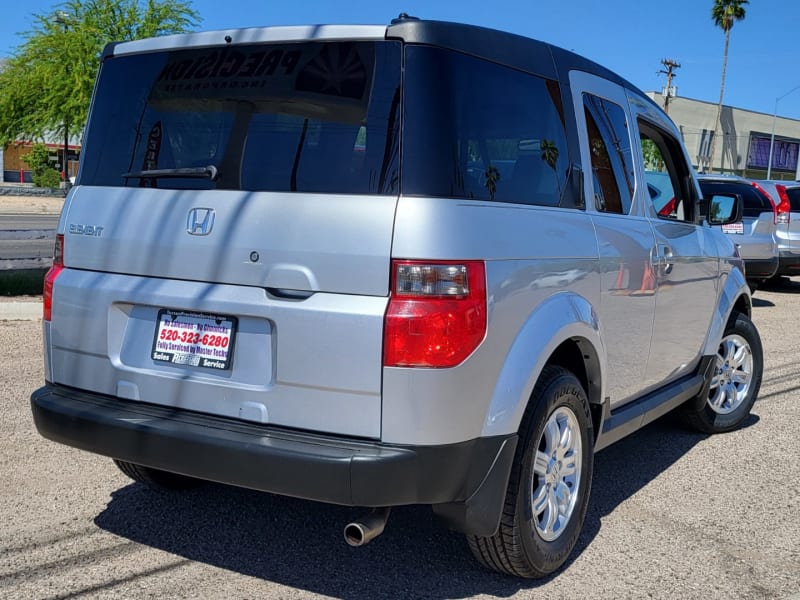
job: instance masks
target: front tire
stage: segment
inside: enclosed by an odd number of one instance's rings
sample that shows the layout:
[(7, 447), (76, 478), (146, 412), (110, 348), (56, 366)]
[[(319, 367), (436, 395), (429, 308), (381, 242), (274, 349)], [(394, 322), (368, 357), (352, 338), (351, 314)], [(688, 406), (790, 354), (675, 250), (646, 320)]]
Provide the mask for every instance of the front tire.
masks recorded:
[(736, 312), (730, 317), (715, 357), (715, 365), (706, 401), (699, 410), (683, 410), (683, 417), (688, 425), (700, 431), (711, 434), (730, 431), (739, 427), (748, 417), (755, 401), (761, 384), (763, 371), (763, 351), (759, 334), (751, 320), (745, 314)]
[(593, 469), (593, 448), (594, 438), (588, 400), (579, 380), (570, 372), (560, 367), (546, 366), (538, 381), (523, 419), (520, 434), (520, 444), (517, 449), (507, 491), (504, 511), (498, 531), (490, 537), (467, 536), (470, 548), (477, 560), (490, 569), (523, 578), (539, 578), (547, 576), (562, 566), (574, 548), (581, 530), (587, 509)]

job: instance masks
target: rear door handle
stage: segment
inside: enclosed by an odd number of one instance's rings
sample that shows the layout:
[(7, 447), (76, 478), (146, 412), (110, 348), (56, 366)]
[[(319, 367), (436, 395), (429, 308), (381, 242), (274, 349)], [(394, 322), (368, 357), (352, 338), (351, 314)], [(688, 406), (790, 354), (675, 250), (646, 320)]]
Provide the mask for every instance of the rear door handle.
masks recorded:
[(674, 255), (670, 246), (663, 244), (656, 244), (655, 252), (651, 253), (651, 263), (654, 268), (660, 268), (664, 275), (669, 275), (673, 268), (674, 264), (672, 261)]

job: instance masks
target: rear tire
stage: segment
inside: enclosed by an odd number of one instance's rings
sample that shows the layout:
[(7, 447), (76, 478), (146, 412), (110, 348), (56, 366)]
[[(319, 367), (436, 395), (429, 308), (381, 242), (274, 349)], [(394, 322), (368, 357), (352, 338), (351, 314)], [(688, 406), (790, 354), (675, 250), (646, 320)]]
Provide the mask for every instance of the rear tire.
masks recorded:
[(593, 432), (588, 400), (579, 380), (570, 372), (561, 367), (546, 366), (539, 378), (522, 421), (519, 445), (516, 452), (507, 490), (504, 510), (498, 531), (490, 537), (467, 536), (470, 549), (477, 560), (489, 569), (524, 578), (540, 578), (548, 575), (562, 566), (572, 551), (580, 534), (588, 505), (593, 467)]
[(201, 480), (186, 476), (136, 464), (124, 461), (113, 459), (117, 467), (126, 475), (133, 480), (146, 485), (154, 489), (161, 490), (177, 491), (195, 488), (201, 484)]
[(763, 372), (763, 351), (759, 334), (752, 322), (745, 314), (734, 312), (729, 319), (715, 358), (716, 362), (707, 399), (700, 410), (684, 409), (681, 414), (685, 422), (694, 429), (710, 434), (730, 431), (739, 427), (748, 417), (759, 391)]

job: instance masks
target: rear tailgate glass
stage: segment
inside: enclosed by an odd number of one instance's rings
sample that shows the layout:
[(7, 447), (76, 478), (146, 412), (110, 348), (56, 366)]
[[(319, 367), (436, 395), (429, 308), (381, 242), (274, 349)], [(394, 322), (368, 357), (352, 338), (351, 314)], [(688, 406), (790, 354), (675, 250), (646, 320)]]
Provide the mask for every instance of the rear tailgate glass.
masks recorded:
[(80, 184), (84, 185), (231, 190), (357, 194), (398, 194), (400, 44), (396, 42), (313, 42), (180, 50), (108, 58), (104, 61), (86, 140)]

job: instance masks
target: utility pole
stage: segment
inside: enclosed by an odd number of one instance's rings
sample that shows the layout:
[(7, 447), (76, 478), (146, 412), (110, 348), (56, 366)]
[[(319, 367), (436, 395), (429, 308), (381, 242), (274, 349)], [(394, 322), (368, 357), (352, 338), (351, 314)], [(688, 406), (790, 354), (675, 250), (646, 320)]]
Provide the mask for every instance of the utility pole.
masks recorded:
[(672, 59), (662, 59), (661, 63), (667, 70), (659, 70), (657, 74), (663, 74), (667, 76), (667, 81), (664, 94), (665, 98), (664, 103), (664, 109), (666, 113), (668, 113), (669, 101), (673, 95), (672, 79), (677, 76), (673, 71), (681, 67), (680, 63)]
[[(62, 167), (64, 187), (68, 191), (70, 187), (68, 152), (69, 152), (69, 122), (65, 112), (64, 123), (64, 141)], [(65, 49), (66, 47), (66, 38), (70, 24), (69, 19), (69, 15), (65, 12), (60, 10), (55, 12), (54, 22), (58, 24), (63, 25), (64, 29)], [(65, 77), (69, 78), (69, 63), (65, 59), (64, 63)]]

